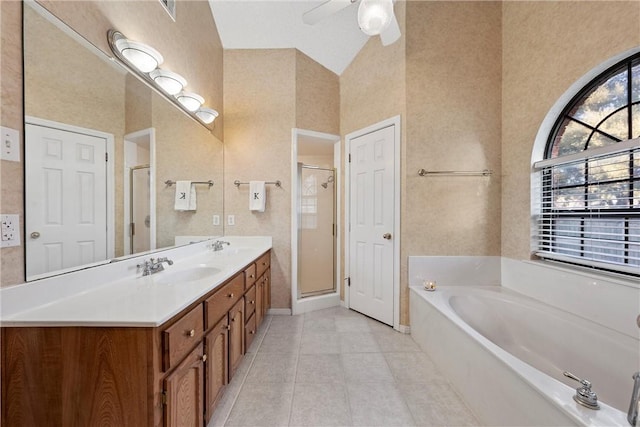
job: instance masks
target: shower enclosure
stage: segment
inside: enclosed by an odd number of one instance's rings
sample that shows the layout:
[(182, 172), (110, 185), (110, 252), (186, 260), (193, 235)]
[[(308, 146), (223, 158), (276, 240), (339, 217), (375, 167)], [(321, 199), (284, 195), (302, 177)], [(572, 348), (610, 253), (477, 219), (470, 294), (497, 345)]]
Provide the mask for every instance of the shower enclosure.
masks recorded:
[(298, 267), (298, 298), (302, 298), (336, 292), (336, 208), (335, 169), (309, 165), (298, 163)]

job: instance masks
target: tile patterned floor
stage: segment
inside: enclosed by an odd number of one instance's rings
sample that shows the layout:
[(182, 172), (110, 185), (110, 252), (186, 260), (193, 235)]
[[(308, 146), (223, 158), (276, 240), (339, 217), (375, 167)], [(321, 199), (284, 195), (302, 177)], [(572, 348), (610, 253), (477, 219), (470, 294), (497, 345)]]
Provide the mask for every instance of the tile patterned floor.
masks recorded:
[(418, 347), (410, 336), (396, 332), (391, 328), (358, 313), (339, 307), (295, 316), (267, 316), (232, 381), (227, 388), (208, 427), (225, 426), (473, 426), (479, 423), (433, 363)]

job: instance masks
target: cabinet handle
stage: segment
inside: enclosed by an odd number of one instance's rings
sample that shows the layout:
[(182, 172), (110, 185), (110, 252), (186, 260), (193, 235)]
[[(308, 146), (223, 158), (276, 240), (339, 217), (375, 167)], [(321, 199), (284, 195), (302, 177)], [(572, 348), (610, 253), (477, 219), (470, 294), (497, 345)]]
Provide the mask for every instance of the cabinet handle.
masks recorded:
[(186, 332), (186, 335), (189, 337), (194, 337), (195, 335), (195, 330), (193, 329), (191, 330)]
[(252, 300), (248, 303), (253, 304), (255, 304), (255, 302), (256, 301)]
[(224, 329), (229, 330), (231, 329), (230, 325), (224, 325)]
[(253, 274), (252, 274), (248, 277), (253, 278), (256, 276)]
[(207, 356), (205, 353), (201, 358), (202, 362), (206, 362), (207, 360)]
[(268, 264), (265, 262), (263, 262), (262, 265), (265, 266)]
[(229, 298), (233, 298), (234, 297), (234, 293), (230, 293), (228, 296)]
[(251, 329), (250, 334), (255, 334), (255, 332), (256, 331), (252, 330)]

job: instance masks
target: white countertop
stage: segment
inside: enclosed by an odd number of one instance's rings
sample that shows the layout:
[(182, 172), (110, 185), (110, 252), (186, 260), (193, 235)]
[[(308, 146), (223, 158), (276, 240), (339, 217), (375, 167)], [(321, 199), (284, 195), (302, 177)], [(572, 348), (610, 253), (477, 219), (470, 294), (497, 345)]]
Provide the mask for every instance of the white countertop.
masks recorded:
[[(75, 272), (0, 289), (0, 323), (4, 326), (89, 326), (152, 327), (159, 326), (240, 271), (251, 262), (272, 247), (271, 237), (224, 237), (219, 239), (232, 242), (221, 251), (215, 252), (205, 246), (211, 242), (202, 242), (149, 254)], [(135, 265), (151, 257), (167, 257), (175, 262), (171, 266), (165, 265), (165, 271), (144, 277)], [(217, 268), (218, 272), (201, 279), (187, 281), (171, 279), (180, 272), (203, 267)]]

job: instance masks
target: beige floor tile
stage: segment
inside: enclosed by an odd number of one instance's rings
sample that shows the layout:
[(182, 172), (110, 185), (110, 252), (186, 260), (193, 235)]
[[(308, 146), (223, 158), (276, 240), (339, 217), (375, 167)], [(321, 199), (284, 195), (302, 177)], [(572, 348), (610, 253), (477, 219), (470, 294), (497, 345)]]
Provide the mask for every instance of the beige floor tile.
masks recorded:
[(380, 349), (372, 333), (367, 332), (347, 332), (339, 334), (340, 338), (340, 353), (369, 353), (380, 352)]
[(332, 332), (336, 332), (336, 325), (333, 316), (329, 317), (319, 317), (305, 318), (303, 329), (303, 334), (312, 333)]
[(267, 333), (289, 333), (294, 334), (299, 333), (302, 331), (304, 320), (304, 316), (302, 315), (291, 316), (285, 315), (281, 315), (277, 316), (272, 316), (270, 324)]
[(419, 382), (424, 383), (432, 381), (444, 381), (445, 379), (440, 371), (426, 354), (421, 352), (405, 352), (401, 353), (384, 353), (385, 358), (397, 383)]
[(253, 384), (249, 387), (244, 387), (240, 393), (225, 425), (230, 426), (284, 426), (288, 425), (293, 395), (293, 383), (267, 384)]
[(346, 381), (350, 383), (379, 382), (384, 381), (393, 382), (393, 376), (382, 353), (346, 353), (341, 355), (341, 359)]
[(270, 331), (266, 333), (258, 351), (259, 353), (296, 353), (299, 351), (301, 334), (281, 333), (274, 333)]
[(355, 426), (407, 426), (416, 425), (410, 411), (401, 394), (393, 382), (375, 382), (373, 383), (351, 383), (347, 384), (348, 395), (353, 424)]
[(345, 316), (337, 316), (335, 319), (336, 332), (371, 332), (371, 329), (369, 328), (369, 324), (366, 318), (362, 316), (357, 317)]
[(275, 383), (294, 382), (298, 353), (264, 353), (258, 352), (255, 357), (246, 379), (246, 383), (256, 384), (257, 383)]
[(299, 356), (296, 377), (296, 383), (319, 383), (344, 382), (344, 375), (339, 354), (302, 354)]
[(429, 383), (409, 383), (397, 385), (399, 388), (417, 424), (425, 426), (478, 426), (479, 423), (467, 406), (463, 402), (446, 381), (433, 381)]
[(374, 336), (382, 352), (418, 352), (421, 350), (409, 334), (405, 334), (395, 331), (391, 327), (389, 331), (378, 331), (374, 332)]
[(312, 334), (303, 334), (301, 339), (300, 354), (336, 354), (340, 353), (340, 336), (336, 333), (316, 333)]
[(290, 421), (290, 426), (348, 426), (352, 425), (345, 387), (343, 383), (303, 384), (299, 383), (295, 385)]

